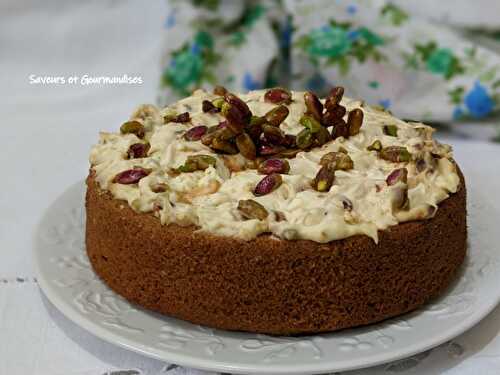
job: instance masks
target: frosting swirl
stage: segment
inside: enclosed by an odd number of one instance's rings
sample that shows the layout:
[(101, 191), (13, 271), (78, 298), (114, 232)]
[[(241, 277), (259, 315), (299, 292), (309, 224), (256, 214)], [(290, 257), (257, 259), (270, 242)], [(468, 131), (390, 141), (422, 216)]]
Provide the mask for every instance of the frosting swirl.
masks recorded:
[[(397, 119), (387, 112), (344, 97), (341, 103), (349, 112), (360, 107), (364, 114), (363, 124), (358, 134), (348, 138), (340, 137), (316, 148), (298, 153), (295, 158), (289, 159), (289, 172), (281, 175), (282, 184), (270, 194), (255, 196), (253, 190), (263, 176), (255, 169), (249, 168), (243, 155), (220, 155), (200, 142), (185, 139), (184, 132), (196, 126), (215, 126), (225, 119), (219, 112), (202, 112), (202, 101), (217, 99), (216, 95), (198, 89), (193, 95), (161, 110), (151, 105), (143, 105), (134, 112), (131, 119), (141, 123), (145, 131), (143, 140), (133, 133), (100, 133), (99, 143), (92, 148), (90, 155), (91, 167), (101, 188), (108, 191), (117, 199), (125, 200), (136, 212), (151, 212), (164, 224), (193, 225), (213, 234), (250, 240), (263, 233), (270, 233), (282, 239), (306, 239), (322, 243), (363, 233), (377, 241), (377, 232), (402, 222), (429, 218), (434, 215), (440, 202), (456, 191), (460, 182), (455, 166), (451, 159), (451, 148), (432, 139), (433, 128), (420, 123), (410, 123)], [(321, 156), (341, 149), (347, 151), (354, 164), (350, 170), (336, 170), (333, 184), (327, 193), (313, 190), (311, 184), (320, 168)], [(279, 127), (284, 133), (295, 135), (305, 128), (298, 122), (306, 111), (303, 92), (292, 92), (292, 102), (286, 104), (289, 114)], [(391, 162), (380, 157), (379, 153), (366, 149), (377, 140), (384, 146), (403, 146), (411, 153), (411, 160), (407, 162)], [(265, 89), (238, 95), (256, 116), (262, 116), (277, 105), (265, 101)], [(186, 173), (175, 172), (192, 155), (209, 155), (217, 161), (205, 169)], [(239, 201), (250, 199), (258, 203), (269, 213), (264, 219), (244, 217), (238, 209)], [(145, 168), (149, 173), (135, 184), (118, 184), (115, 178), (119, 173), (134, 168)], [(164, 116), (188, 111), (190, 122), (164, 124)], [(145, 157), (129, 158), (130, 145), (149, 142)], [(407, 171), (407, 179), (390, 184), (386, 180), (393, 170), (404, 167)], [(394, 205), (403, 190), (408, 193), (405, 209), (396, 209)], [(398, 131), (396, 136), (387, 133), (387, 126)]]

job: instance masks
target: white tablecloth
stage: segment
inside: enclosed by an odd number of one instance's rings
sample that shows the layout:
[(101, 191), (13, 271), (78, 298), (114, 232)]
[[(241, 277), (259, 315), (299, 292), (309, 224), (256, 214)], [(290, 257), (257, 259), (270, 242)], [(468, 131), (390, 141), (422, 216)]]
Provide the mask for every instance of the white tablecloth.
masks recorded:
[[(116, 129), (138, 102), (154, 102), (158, 73), (161, 28), (165, 12), (163, 1), (145, 2), (106, 1), (70, 2), (25, 0), (21, 1), (4, 1), (0, 6), (0, 73), (1, 123), (0, 172), (2, 187), (0, 195), (0, 338), (0, 374), (11, 375), (39, 374), (44, 375), (101, 375), (206, 374), (199, 371), (177, 367), (124, 350), (97, 339), (63, 317), (41, 294), (34, 278), (32, 259), (33, 235), (43, 211), (68, 187), (85, 176), (88, 166), (87, 157), (90, 145), (96, 141), (98, 131)], [(398, 362), (352, 373), (366, 375), (395, 373), (414, 374), (500, 374), (500, 307), (477, 326), (451, 342), (429, 352)], [(487, 182), (500, 191), (499, 169), (494, 163), (478, 167), (482, 160), (498, 158), (500, 146), (452, 140), (456, 147), (456, 155), (468, 178), (474, 178), (479, 168), (492, 178)], [(74, 75), (141, 76), (143, 85), (46, 85), (29, 83), (30, 74), (70, 77)], [(491, 196), (492, 201), (500, 211), (498, 196)]]

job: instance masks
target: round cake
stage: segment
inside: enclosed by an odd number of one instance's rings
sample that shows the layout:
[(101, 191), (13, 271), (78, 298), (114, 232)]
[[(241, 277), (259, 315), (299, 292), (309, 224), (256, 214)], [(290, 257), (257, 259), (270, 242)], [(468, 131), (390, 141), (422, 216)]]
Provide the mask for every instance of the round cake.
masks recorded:
[(116, 133), (101, 133), (99, 143), (92, 148), (86, 198), (86, 249), (94, 270), (108, 286), (134, 304), (171, 316), (215, 328), (274, 334), (292, 334), (324, 332), (373, 323), (414, 310), (443, 291), (455, 277), (466, 253), (466, 189), (463, 175), (452, 158), (451, 148), (432, 139), (433, 129), (421, 123), (400, 121), (385, 110), (343, 97), (343, 88), (335, 87), (323, 101), (311, 92), (291, 92), (280, 87), (237, 95), (217, 86), (213, 93), (202, 90), (161, 110), (151, 105), (140, 106)]

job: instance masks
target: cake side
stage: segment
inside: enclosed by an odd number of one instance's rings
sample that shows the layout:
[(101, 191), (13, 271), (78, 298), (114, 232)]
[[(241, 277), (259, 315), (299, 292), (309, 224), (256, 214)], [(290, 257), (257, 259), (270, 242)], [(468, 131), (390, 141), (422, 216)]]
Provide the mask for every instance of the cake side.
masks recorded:
[(86, 207), (87, 211), (86, 240), (87, 253), (96, 272), (112, 289), (130, 301), (148, 309), (199, 324), (224, 329), (276, 334), (294, 334), (329, 331), (372, 323), (413, 310), (443, 291), (454, 277), (466, 254), (466, 193), (463, 175), (459, 171), (460, 183), (458, 191), (440, 203), (435, 216), (424, 221), (405, 222), (378, 232), (379, 244), (363, 234), (327, 243), (320, 243), (308, 240), (281, 240), (265, 234), (249, 241), (197, 231), (195, 226), (184, 227), (174, 224), (163, 225), (151, 214), (137, 213), (124, 201), (118, 200), (100, 188), (91, 170), (87, 183)]

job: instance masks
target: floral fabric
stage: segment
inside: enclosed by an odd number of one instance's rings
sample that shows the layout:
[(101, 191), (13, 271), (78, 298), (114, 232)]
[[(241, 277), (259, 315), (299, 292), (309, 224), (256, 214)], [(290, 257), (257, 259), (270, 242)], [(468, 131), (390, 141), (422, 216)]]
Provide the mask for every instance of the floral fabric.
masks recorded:
[(165, 21), (165, 52), (163, 57), (159, 101), (164, 104), (186, 95), (196, 88), (220, 84), (236, 91), (245, 91), (278, 85), (288, 86), (298, 90), (309, 89), (324, 95), (332, 85), (344, 85), (348, 96), (364, 98), (371, 104), (378, 104), (390, 109), (401, 117), (429, 121), (446, 122), (459, 119), (481, 119), (494, 115), (500, 104), (500, 37), (491, 31), (474, 34), (459, 28), (462, 19), (466, 27), (480, 28), (480, 19), (475, 26), (467, 15), (473, 5), (459, 0), (452, 9), (432, 8), (430, 3), (417, 11), (415, 5), (420, 1), (350, 0), (302, 0), (262, 1), (202, 0), (180, 1), (168, 1), (169, 11)]

